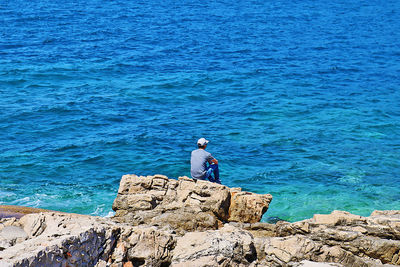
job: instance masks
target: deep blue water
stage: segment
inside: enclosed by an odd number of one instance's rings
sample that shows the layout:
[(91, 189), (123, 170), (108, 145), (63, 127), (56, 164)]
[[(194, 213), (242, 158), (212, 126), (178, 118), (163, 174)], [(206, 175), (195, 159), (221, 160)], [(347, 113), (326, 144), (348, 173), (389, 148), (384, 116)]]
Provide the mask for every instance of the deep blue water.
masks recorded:
[(375, 209), (400, 209), (400, 1), (324, 1), (240, 1), (97, 1), (35, 1), (0, 1), (0, 204), (21, 205), (103, 216), (109, 215), (122, 175), (129, 173), (148, 175), (160, 173), (173, 178), (190, 174), (190, 154), (199, 136), (211, 140), (208, 149), (220, 162), (221, 178), (224, 184), (259, 193), (271, 193), (274, 198), (264, 218), (277, 217), (291, 221), (309, 218), (315, 213), (328, 213), (335, 209), (345, 210), (361, 215), (368, 215)]

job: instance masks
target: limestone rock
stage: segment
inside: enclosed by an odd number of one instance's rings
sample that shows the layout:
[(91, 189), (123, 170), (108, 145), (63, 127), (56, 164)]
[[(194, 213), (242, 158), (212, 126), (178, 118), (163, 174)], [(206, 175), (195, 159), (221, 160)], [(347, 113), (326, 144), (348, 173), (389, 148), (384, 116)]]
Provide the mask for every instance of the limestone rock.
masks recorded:
[(256, 222), (260, 221), (263, 214), (267, 211), (269, 204), (272, 199), (272, 195), (260, 195), (247, 192), (242, 192), (240, 188), (232, 190), (223, 185), (200, 180), (196, 180), (185, 177), (181, 177), (177, 180), (171, 179), (162, 175), (148, 176), (124, 175), (121, 180), (117, 197), (113, 204), (113, 208), (116, 212), (114, 220), (135, 225), (145, 224), (150, 225), (169, 225), (179, 231), (195, 231), (211, 229), (218, 229), (222, 224), (230, 221), (247, 222)]
[(170, 263), (172, 255), (171, 252), (176, 242), (175, 235), (168, 231), (161, 230), (156, 227), (140, 226), (131, 227), (126, 225), (121, 228), (121, 231), (119, 237), (113, 252), (110, 257), (112, 264), (116, 266), (154, 266), (154, 267), (167, 265)]
[[(295, 259), (295, 261), (304, 260), (310, 260), (320, 262), (332, 262), (339, 263), (345, 266), (381, 266), (384, 264), (389, 264), (400, 265), (400, 240), (398, 223), (400, 219), (395, 212), (373, 212), (374, 216), (364, 217), (340, 211), (334, 211), (330, 214), (326, 215), (316, 215), (311, 219), (294, 223), (282, 222), (276, 223), (275, 230), (276, 237), (266, 236), (263, 244), (265, 254), (265, 260), (273, 266), (282, 266), (287, 265)], [(257, 239), (263, 239), (262, 236), (257, 238), (256, 245), (263, 242)], [(258, 252), (262, 246), (258, 245)], [(259, 259), (264, 257), (259, 254)]]
[(280, 222), (275, 225), (264, 223), (252, 223), (232, 222), (224, 225), (217, 230), (208, 230), (200, 232), (186, 232), (177, 236), (174, 229), (161, 225), (156, 226), (117, 224), (108, 219), (71, 214), (49, 213), (30, 214), (20, 219), (1, 219), (0, 224), (0, 239), (5, 240), (15, 240), (19, 238), (19, 242), (10, 242), (0, 250), (0, 266), (108, 266), (112, 267), (123, 266), (245, 266), (253, 267), (272, 266), (389, 266), (400, 265), (399, 254), (400, 242), (398, 225), (400, 218), (396, 212), (375, 212), (369, 217), (363, 217), (343, 212), (335, 211), (317, 220), (318, 216), (311, 219), (293, 223)]
[(16, 226), (4, 226), (0, 232), (0, 250), (4, 250), (6, 248), (10, 247), (27, 239), (28, 237), (27, 233), (21, 228)]
[(128, 239), (129, 245), (127, 252), (127, 260), (133, 262), (141, 262), (148, 266), (160, 266), (165, 263), (169, 263), (171, 260), (171, 251), (175, 244), (175, 240), (172, 234), (170, 234), (164, 231), (161, 231), (154, 227), (141, 228), (143, 229), (138, 228), (134, 229)]
[(319, 224), (325, 224), (334, 226), (341, 225), (364, 225), (366, 224), (366, 220), (364, 217), (356, 215), (350, 214), (349, 212), (339, 211), (333, 211), (331, 214), (327, 215), (315, 214), (313, 218), (313, 222)]
[(305, 260), (304, 260), (300, 262), (294, 262), (290, 264), (290, 266), (295, 267), (339, 267), (343, 266), (343, 265), (335, 263), (324, 263), (316, 262)]
[(201, 232), (190, 232), (177, 240), (177, 244), (174, 250), (172, 260), (171, 266), (247, 266), (252, 262), (256, 260), (256, 251), (253, 242), (252, 236), (247, 232), (232, 226), (227, 225), (220, 230)]
[(393, 218), (393, 217), (400, 218), (400, 210), (376, 210), (370, 214), (372, 215), (370, 216), (389, 216)]
[(8, 231), (6, 235), (13, 235), (24, 239), (10, 247), (3, 249), (0, 253), (0, 266), (90, 266), (94, 266), (102, 257), (106, 257), (111, 253), (117, 234), (116, 229), (112, 223), (104, 219), (88, 216), (70, 214), (51, 213), (39, 213), (26, 215), (20, 219), (19, 223), (21, 228), (14, 228), (9, 232), (11, 226), (2, 228)]
[(323, 242), (314, 241), (312, 238), (299, 235), (296, 236), (268, 238), (265, 245), (265, 261), (268, 262), (268, 266), (289, 266), (291, 263), (305, 260), (319, 262), (335, 262), (343, 264), (346, 266), (368, 266), (362, 259), (337, 246), (327, 246), (323, 244)]
[(231, 204), (229, 208), (229, 221), (242, 222), (247, 222), (252, 223), (259, 222), (263, 214), (267, 211), (272, 198), (271, 194), (264, 195), (260, 195), (248, 192), (237, 191), (231, 190)]

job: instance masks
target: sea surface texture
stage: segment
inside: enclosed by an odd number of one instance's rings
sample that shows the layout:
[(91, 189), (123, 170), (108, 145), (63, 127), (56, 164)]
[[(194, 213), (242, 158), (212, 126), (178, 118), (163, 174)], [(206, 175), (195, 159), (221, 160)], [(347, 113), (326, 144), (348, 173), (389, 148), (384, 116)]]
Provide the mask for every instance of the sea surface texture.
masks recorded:
[(309, 218), (315, 213), (328, 213), (337, 209), (368, 216), (374, 209), (400, 209), (400, 1), (348, 1), (282, 1), (278, 0), (230, 1), (172, 1), (168, 0), (130, 1), (36, 1), (0, 1), (0, 204), (17, 205), (104, 216), (112, 214), (111, 205), (117, 193), (121, 176), (130, 173), (141, 175), (163, 174), (173, 178), (190, 174), (190, 154), (200, 136), (210, 140), (208, 150), (219, 160), (221, 179), (225, 185), (259, 193), (271, 193), (274, 198), (263, 220), (272, 221), (280, 219), (294, 221)]

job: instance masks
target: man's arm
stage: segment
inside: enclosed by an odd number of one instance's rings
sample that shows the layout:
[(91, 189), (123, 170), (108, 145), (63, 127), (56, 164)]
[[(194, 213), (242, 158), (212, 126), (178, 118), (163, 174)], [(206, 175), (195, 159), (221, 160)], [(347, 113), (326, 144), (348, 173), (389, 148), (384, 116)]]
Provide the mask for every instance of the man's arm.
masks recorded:
[(218, 164), (218, 160), (214, 158), (208, 162), (211, 164), (211, 163)]

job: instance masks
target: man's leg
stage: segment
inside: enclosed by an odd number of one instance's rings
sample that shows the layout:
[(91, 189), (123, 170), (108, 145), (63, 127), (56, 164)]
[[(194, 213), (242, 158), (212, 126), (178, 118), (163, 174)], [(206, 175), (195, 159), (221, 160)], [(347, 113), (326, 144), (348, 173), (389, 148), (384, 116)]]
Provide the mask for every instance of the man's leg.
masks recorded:
[[(208, 168), (206, 176), (207, 180), (208, 179), (212, 182), (214, 182), (220, 184), (221, 184), (221, 182), (219, 178), (219, 171), (218, 164), (211, 164)], [(211, 174), (211, 173), (214, 173), (214, 179)]]
[(207, 180), (208, 178), (209, 181), (214, 182), (214, 180), (211, 174), (212, 174), (213, 170), (210, 166), (207, 168), (206, 176), (205, 174), (204, 180)]

